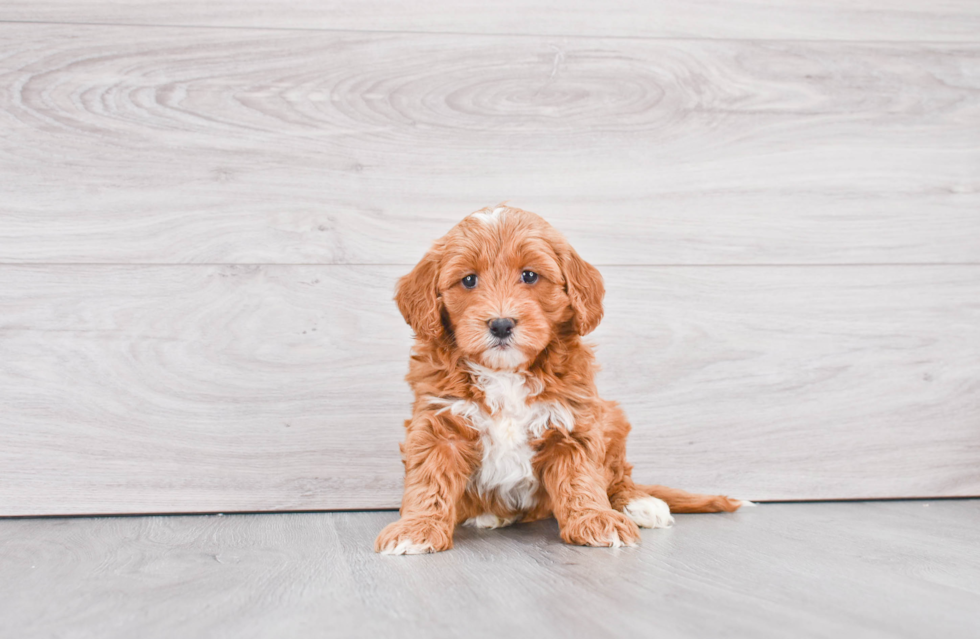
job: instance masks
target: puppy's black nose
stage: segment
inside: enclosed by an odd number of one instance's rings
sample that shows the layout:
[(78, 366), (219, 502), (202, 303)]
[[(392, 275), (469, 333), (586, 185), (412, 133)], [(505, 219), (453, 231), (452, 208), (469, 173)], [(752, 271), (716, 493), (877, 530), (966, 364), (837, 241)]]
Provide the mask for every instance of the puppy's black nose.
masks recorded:
[(498, 338), (502, 339), (510, 335), (516, 323), (514, 320), (507, 318), (499, 318), (488, 321), (488, 323), (491, 334)]

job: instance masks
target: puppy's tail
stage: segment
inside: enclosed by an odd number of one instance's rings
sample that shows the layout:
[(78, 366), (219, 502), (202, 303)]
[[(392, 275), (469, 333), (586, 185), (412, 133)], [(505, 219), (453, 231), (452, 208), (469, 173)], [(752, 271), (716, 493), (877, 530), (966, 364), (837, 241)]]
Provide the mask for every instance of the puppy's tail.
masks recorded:
[(666, 502), (672, 513), (697, 513), (720, 512), (732, 512), (743, 506), (755, 506), (756, 504), (750, 501), (733, 499), (722, 495), (708, 495), (691, 493), (683, 490), (659, 485), (636, 485), (639, 489)]

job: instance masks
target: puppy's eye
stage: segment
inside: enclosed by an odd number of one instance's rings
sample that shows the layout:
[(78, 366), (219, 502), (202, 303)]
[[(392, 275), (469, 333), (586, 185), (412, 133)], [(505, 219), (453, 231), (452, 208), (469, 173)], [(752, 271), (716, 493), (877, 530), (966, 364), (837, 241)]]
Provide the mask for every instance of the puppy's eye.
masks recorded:
[(534, 284), (538, 281), (539, 275), (532, 271), (526, 270), (522, 272), (522, 281), (527, 284)]
[(462, 283), (464, 287), (468, 289), (472, 289), (476, 287), (477, 283), (477, 274), (471, 274), (466, 276), (462, 279)]

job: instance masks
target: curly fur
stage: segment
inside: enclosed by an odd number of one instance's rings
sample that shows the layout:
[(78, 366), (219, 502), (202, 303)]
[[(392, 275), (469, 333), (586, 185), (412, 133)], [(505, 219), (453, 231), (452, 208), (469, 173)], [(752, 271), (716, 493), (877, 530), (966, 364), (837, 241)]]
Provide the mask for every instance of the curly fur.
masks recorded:
[[(580, 339), (602, 320), (603, 281), (598, 270), (583, 260), (557, 231), (537, 215), (514, 208), (498, 207), (474, 212), (436, 242), (416, 267), (398, 282), (395, 300), (416, 337), (407, 380), (416, 395), (401, 451), (405, 468), (405, 488), (399, 520), (384, 528), (376, 542), (376, 550), (398, 555), (451, 549), (454, 530), (461, 523), (491, 527), (555, 516), (566, 543), (593, 546), (618, 546), (638, 543), (638, 526), (661, 527), (672, 524), (671, 512), (734, 511), (744, 503), (722, 496), (698, 495), (667, 487), (635, 485), (624, 452), (630, 425), (618, 404), (599, 398), (594, 380), (597, 368), (591, 348)], [(516, 321), (511, 336), (502, 340), (491, 335), (487, 324), (498, 317)], [(476, 287), (466, 289), (461, 280), (476, 274)], [(538, 274), (536, 283), (522, 281), (524, 270)]]

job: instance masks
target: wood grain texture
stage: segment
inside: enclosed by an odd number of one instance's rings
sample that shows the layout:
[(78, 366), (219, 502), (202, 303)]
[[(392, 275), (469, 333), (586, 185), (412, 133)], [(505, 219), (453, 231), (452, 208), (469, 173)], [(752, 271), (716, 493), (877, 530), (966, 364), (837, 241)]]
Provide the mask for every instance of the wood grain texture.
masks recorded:
[(392, 637), (413, 638), (531, 636), (543, 639), (577, 637), (836, 637), (972, 639), (980, 633), (980, 555), (976, 542), (980, 502), (952, 500), (928, 502), (773, 504), (730, 515), (680, 515), (674, 528), (642, 531), (643, 543), (634, 549), (591, 549), (561, 545), (554, 520), (491, 531), (459, 530), (453, 551), (436, 555), (390, 558), (372, 553), (372, 538), (396, 513), (271, 514), (217, 517), (151, 517), (0, 520), (0, 632), (7, 636), (139, 637)]
[[(402, 470), (396, 450), (411, 398), (403, 381), (411, 335), (389, 297), (401, 267), (176, 265), (172, 266), (7, 266), (0, 269), (0, 515), (386, 508), (398, 506)], [(606, 267), (607, 318), (595, 335), (603, 367), (601, 387), (607, 397), (622, 401), (635, 426), (628, 450), (639, 480), (762, 500), (980, 495), (980, 267), (813, 267)]]
[(347, 33), (0, 24), (0, 263), (233, 263), (412, 264), (430, 242), (471, 210), (506, 199), (547, 216), (591, 260), (600, 264), (978, 263), (980, 241), (980, 44), (751, 42)]
[(652, 37), (912, 41), (976, 41), (980, 28), (980, 7), (970, 0), (946, 0), (940, 3), (917, 0), (823, 0), (803, 3), (790, 0), (628, 0), (611, 3), (598, 0), (577, 0), (570, 2), (547, 0), (482, 2), (435, 0), (419, 3), (373, 0), (291, 1), (287, 4), (270, 0), (212, 0), (208, 2), (153, 0), (123, 3), (100, 0), (6, 0), (0, 8), (0, 20), (148, 25), (221, 26), (301, 29), (364, 30), (493, 34), (529, 34)]

